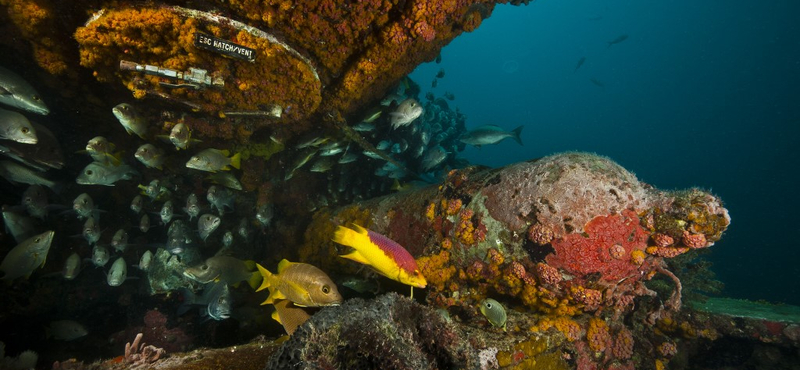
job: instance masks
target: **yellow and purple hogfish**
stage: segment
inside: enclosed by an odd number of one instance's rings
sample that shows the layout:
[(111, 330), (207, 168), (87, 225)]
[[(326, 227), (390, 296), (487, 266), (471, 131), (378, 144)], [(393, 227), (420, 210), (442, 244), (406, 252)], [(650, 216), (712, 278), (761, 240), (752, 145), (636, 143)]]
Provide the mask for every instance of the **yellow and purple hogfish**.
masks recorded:
[(383, 235), (354, 224), (354, 229), (338, 226), (334, 234), (333, 241), (354, 248), (352, 252), (340, 256), (369, 266), (384, 276), (412, 287), (411, 295), (413, 299), (413, 287), (425, 288), (427, 284), (426, 280), (419, 270), (415, 260), (408, 251), (396, 242)]

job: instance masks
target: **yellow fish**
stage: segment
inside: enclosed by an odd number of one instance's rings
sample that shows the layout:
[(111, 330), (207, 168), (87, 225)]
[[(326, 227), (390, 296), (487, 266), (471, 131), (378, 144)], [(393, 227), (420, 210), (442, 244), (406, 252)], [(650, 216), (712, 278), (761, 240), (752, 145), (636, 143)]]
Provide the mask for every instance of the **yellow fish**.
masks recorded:
[(297, 306), (304, 307), (313, 307), (337, 305), (341, 303), (343, 299), (334, 282), (321, 270), (313, 265), (302, 263), (293, 263), (283, 259), (278, 266), (278, 274), (273, 274), (262, 266), (256, 264), (263, 277), (262, 285), (255, 291), (269, 289), (270, 295), (261, 305), (272, 304), (281, 299), (287, 299)]
[(426, 280), (419, 270), (415, 260), (408, 251), (396, 242), (380, 234), (354, 224), (355, 230), (342, 226), (338, 226), (334, 234), (333, 240), (337, 243), (352, 247), (355, 251), (339, 256), (373, 267), (379, 274), (412, 287), (412, 294), (413, 299), (413, 287), (425, 288), (427, 284)]

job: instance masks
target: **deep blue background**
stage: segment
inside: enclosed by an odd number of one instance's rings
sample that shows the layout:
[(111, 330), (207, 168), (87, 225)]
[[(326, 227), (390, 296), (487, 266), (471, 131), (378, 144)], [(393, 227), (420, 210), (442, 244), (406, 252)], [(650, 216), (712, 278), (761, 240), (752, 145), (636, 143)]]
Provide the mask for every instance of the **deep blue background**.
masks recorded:
[[(526, 6), (497, 6), (492, 16), (473, 33), (460, 36), (442, 51), (442, 64), (422, 64), (410, 77), (440, 97), (446, 90), (456, 94), (455, 105), (466, 114), (468, 128), (492, 123), (510, 129), (523, 124), (522, 147), (510, 140), (479, 150), (469, 147), (462, 155), (474, 163), (497, 166), (569, 150), (589, 151), (606, 155), (638, 175), (639, 179), (665, 190), (698, 186), (721, 196), (732, 216), (732, 225), (710, 255), (717, 277), (726, 284), (725, 296), (800, 304), (800, 202), (798, 198), (800, 159), (800, 1), (569, 1), (541, 0)], [(440, 67), (447, 73), (434, 90), (430, 84)], [(608, 48), (608, 42), (626, 33), (630, 38)], [(579, 58), (587, 57), (583, 67), (574, 71)], [(603, 88), (593, 84), (591, 78), (604, 83)]]

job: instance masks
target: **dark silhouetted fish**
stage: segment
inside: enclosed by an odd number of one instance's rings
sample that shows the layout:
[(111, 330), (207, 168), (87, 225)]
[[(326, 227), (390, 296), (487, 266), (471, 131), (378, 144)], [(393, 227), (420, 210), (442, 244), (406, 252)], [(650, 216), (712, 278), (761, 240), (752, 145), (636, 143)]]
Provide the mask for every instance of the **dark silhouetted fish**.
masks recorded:
[(607, 43), (609, 48), (613, 45), (618, 44), (628, 39), (628, 35), (626, 34), (624, 34)]
[(574, 72), (575, 72), (583, 65), (586, 60), (586, 57), (581, 57), (578, 61), (575, 68), (574, 67)]

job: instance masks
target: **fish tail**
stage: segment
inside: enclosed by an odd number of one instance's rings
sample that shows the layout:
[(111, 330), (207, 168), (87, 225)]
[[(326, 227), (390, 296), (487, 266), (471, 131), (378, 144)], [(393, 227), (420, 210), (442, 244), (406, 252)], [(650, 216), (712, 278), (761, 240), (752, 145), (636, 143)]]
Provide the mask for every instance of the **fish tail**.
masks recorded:
[(230, 158), (231, 166), (237, 169), (240, 169), (241, 161), (241, 153), (236, 153)]
[(520, 137), (521, 132), (524, 126), (525, 125), (522, 125), (512, 130), (512, 138), (521, 145), (523, 145), (523, 144)]
[(271, 287), (270, 281), (271, 281), (273, 274), (265, 268), (259, 264), (256, 264), (257, 267), (259, 271), (260, 275), (262, 275), (263, 279), (260, 286), (256, 289), (257, 292)]
[(253, 271), (250, 276), (247, 282), (251, 287), (251, 288), (255, 290), (257, 289), (266, 281), (259, 271)]
[[(361, 233), (343, 226), (338, 226), (335, 232), (333, 237), (333, 241), (337, 243), (355, 248), (363, 243), (367, 233)], [(365, 229), (358, 227), (362, 230)], [(353, 225), (357, 227), (359, 226), (355, 225)]]

